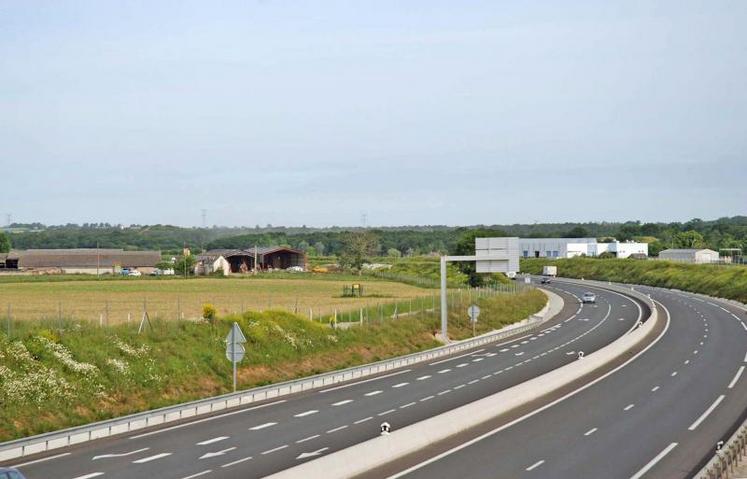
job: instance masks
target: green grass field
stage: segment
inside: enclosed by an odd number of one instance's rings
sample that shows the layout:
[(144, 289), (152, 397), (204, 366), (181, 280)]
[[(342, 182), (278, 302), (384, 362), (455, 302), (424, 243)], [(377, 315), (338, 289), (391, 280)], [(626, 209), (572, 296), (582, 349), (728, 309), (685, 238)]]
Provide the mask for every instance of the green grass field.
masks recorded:
[[(341, 312), (435, 295), (435, 291), (391, 281), (383, 281), (368, 277), (332, 275), (288, 275), (284, 277), (264, 275), (259, 277), (227, 278), (156, 279), (132, 278), (101, 280), (75, 277), (65, 281), (55, 278), (49, 281), (23, 279), (12, 283), (6, 277), (0, 285), (0, 317), (7, 317), (9, 305), (12, 320), (59, 319), (71, 318), (113, 324), (131, 321), (139, 321), (145, 306), (151, 318), (172, 319), (192, 319), (201, 317), (203, 304), (212, 303), (221, 315), (249, 310), (260, 311), (271, 309), (281, 309), (316, 318), (333, 315), (335, 310)], [(342, 298), (343, 287), (354, 282), (362, 283), (364, 298)]]
[[(339, 330), (281, 310), (222, 315), (215, 322), (154, 320), (153, 327), (140, 334), (125, 324), (101, 327), (86, 321), (58, 320), (17, 322), (11, 338), (0, 331), (0, 441), (35, 434), (228, 392), (231, 384), (231, 365), (225, 358), (224, 338), (232, 322), (238, 321), (248, 340), (246, 357), (240, 365), (239, 384), (242, 389), (360, 364), (437, 346), (433, 333), (439, 328), (438, 310), (423, 310), (397, 319), (378, 320), (367, 316), (362, 326)], [(451, 337), (462, 338), (472, 335), (465, 311), (467, 305), (476, 301), (482, 308), (477, 334), (520, 320), (542, 308), (545, 296), (535, 289), (514, 294), (452, 293), (449, 316)], [(155, 287), (163, 294), (190, 287), (199, 292), (204, 282), (214, 292), (217, 284), (232, 288), (252, 287), (256, 282), (205, 281), (113, 284), (104, 286), (107, 292), (118, 291), (124, 294), (141, 294), (144, 287), (151, 294)], [(281, 287), (302, 295), (301, 288), (334, 295), (337, 291), (335, 283), (318, 282), (314, 284), (301, 283)], [(58, 283), (78, 299), (101, 291), (96, 287), (81, 283)], [(374, 287), (393, 288), (392, 294), (402, 294), (401, 285), (378, 284)], [(44, 288), (28, 293), (42, 299)], [(270, 283), (269, 290), (276, 291), (278, 284)], [(49, 288), (53, 283), (38, 283)]]

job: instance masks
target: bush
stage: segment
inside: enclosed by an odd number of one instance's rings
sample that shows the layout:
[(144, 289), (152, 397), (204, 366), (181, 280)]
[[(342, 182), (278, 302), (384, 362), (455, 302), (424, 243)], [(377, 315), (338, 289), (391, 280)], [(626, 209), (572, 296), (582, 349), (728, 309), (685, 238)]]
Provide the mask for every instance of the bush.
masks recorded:
[(202, 317), (207, 320), (211, 322), (216, 318), (216, 310), (215, 306), (209, 303), (207, 303), (202, 305)]

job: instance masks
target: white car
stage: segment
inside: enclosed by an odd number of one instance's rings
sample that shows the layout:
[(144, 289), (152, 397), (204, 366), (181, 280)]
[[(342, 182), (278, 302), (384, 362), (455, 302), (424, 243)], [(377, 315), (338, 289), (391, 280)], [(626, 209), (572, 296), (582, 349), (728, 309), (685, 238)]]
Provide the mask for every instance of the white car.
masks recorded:
[(135, 270), (131, 270), (127, 275), (128, 276), (138, 277), (142, 276), (142, 273), (139, 271)]
[(595, 303), (596, 301), (596, 296), (594, 293), (590, 292), (585, 292), (582, 296), (582, 303)]

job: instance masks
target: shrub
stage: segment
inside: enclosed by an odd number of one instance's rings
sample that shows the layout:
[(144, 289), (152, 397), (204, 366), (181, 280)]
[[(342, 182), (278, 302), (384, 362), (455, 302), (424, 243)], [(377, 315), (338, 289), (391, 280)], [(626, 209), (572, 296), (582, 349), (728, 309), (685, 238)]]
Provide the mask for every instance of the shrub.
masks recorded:
[(202, 305), (202, 317), (207, 320), (211, 322), (215, 321), (216, 315), (216, 310), (215, 306), (209, 303), (207, 303)]

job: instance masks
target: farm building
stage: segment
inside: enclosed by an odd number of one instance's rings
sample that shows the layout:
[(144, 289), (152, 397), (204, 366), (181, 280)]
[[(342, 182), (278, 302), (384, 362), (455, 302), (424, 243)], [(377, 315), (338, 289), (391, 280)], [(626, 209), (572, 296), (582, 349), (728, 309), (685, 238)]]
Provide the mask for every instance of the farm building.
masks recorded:
[(125, 251), (121, 249), (109, 249), (81, 248), (79, 249), (44, 249), (12, 250), (4, 259), (4, 269), (24, 271), (39, 271), (86, 274), (115, 274), (124, 268), (137, 270), (144, 274), (148, 274), (154, 270), (157, 263), (161, 261), (161, 253), (157, 251)]
[(720, 256), (719, 252), (708, 249), (667, 249), (659, 252), (659, 259), (663, 259), (673, 261), (692, 263), (715, 263), (719, 262)]
[(218, 269), (216, 262), (229, 265), (224, 270), (224, 274), (234, 273), (247, 273), (255, 270), (255, 254), (256, 256), (256, 270), (261, 271), (283, 270), (293, 267), (299, 267), (306, 270), (306, 257), (305, 252), (285, 247), (253, 247), (245, 249), (220, 249), (210, 250), (198, 256), (195, 268), (196, 274), (207, 274)]

